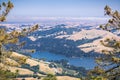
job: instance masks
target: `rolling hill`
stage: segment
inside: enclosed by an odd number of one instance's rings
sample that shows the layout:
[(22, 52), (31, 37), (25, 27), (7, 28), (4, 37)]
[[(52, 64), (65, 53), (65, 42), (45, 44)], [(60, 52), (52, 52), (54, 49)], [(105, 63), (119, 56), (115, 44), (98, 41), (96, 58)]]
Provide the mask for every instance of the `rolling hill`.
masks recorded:
[[(52, 63), (50, 62), (48, 62), (41, 60), (34, 59), (18, 53), (14, 52), (13, 52), (11, 56), (13, 57), (7, 61), (10, 62), (14, 64), (20, 64), (12, 58), (14, 58), (18, 57), (27, 58), (26, 62), (25, 62), (25, 66), (24, 64), (21, 66), (20, 65), (16, 67), (8, 67), (8, 69), (12, 72), (16, 72), (17, 69), (19, 72), (19, 78), (18, 76), (17, 80), (22, 80), (24, 78), (27, 80), (39, 80), (36, 78), (38, 77), (32, 77), (36, 75), (42, 76), (41, 77), (41, 79), (38, 79), (40, 80), (46, 76), (48, 74), (54, 74), (55, 75), (59, 73), (60, 74), (64, 73), (63, 72), (63, 68), (61, 67), (51, 67), (48, 65)], [(67, 76), (56, 76), (58, 80), (68, 80), (66, 79), (73, 80), (80, 80), (78, 78)], [(35, 73), (35, 71), (37, 67), (35, 66), (38, 66), (39, 67), (37, 73)], [(26, 64), (27, 65), (29, 65), (29, 67), (25, 67)], [(5, 66), (2, 64), (0, 64), (1, 66)], [(24, 67), (22, 66), (24, 65)]]
[[(64, 38), (66, 38), (68, 40), (72, 40), (77, 41), (81, 40), (81, 43), (84, 43), (77, 46), (77, 47), (84, 51), (84, 52), (89, 53), (90, 51), (94, 51), (98, 53), (102, 53), (100, 52), (105, 49), (106, 50), (111, 50), (113, 49), (103, 46), (100, 42), (100, 40), (103, 40), (107, 38), (113, 38), (120, 39), (120, 37), (110, 32), (102, 30), (93, 29), (89, 30), (83, 30), (79, 32), (77, 32), (71, 35), (65, 35), (55, 37), (57, 38), (61, 38), (59, 39)], [(86, 40), (87, 38), (87, 42)]]

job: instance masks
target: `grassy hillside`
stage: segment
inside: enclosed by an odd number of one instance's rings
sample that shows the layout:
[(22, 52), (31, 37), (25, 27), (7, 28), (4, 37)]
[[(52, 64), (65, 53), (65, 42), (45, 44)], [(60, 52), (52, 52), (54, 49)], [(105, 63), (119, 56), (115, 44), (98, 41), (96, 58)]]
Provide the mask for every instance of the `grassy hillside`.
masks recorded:
[[(87, 53), (94, 50), (95, 52), (100, 53), (101, 53), (101, 52), (103, 49), (108, 50), (112, 50), (112, 48), (110, 48), (103, 46), (100, 42), (100, 41), (105, 39), (108, 38), (113, 38), (120, 39), (120, 37), (110, 32), (102, 30), (92, 29), (90, 30), (83, 30), (79, 32), (77, 32), (71, 35), (65, 35), (59, 36), (56, 38), (61, 38), (65, 37), (69, 40), (73, 40), (76, 41), (81, 40), (81, 43), (83, 40), (83, 44), (78, 45), (78, 49), (79, 48), (85, 52)], [(88, 41), (85, 42), (86, 38)]]
[[(37, 78), (38, 78), (38, 75), (41, 79), (38, 79), (40, 80), (42, 80), (43, 77), (44, 79), (44, 75), (45, 76), (48, 74), (54, 74), (55, 75), (59, 73), (60, 74), (64, 73), (63, 72), (63, 71), (62, 67), (58, 67), (54, 68), (56, 67), (52, 68), (48, 65), (52, 63), (50, 62), (48, 62), (40, 60), (34, 59), (18, 53), (14, 52), (13, 53), (11, 56), (13, 58), (7, 60), (10, 61), (12, 64), (17, 65), (19, 66), (15, 67), (9, 67), (9, 70), (13, 71), (11, 72), (16, 72), (18, 69), (19, 75), (17, 76), (17, 80), (22, 80), (24, 77), (26, 80), (38, 80)], [(60, 80), (78, 80), (80, 79), (68, 76), (57, 76), (57, 79)], [(24, 64), (21, 66), (18, 65), (20, 64), (16, 62), (18, 61), (13, 60), (18, 57), (27, 58), (25, 64)], [(73, 72), (73, 75), (75, 71), (70, 70)], [(55, 66), (55, 63), (54, 64)]]

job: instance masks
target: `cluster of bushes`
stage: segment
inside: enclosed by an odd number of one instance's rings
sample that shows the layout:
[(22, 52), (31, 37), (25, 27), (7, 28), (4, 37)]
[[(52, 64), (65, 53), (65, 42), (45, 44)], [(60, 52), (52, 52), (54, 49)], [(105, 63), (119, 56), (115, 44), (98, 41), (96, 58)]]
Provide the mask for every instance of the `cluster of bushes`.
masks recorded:
[[(49, 64), (50, 67), (55, 67), (59, 66), (63, 68), (63, 73), (61, 74), (57, 73), (57, 75), (61, 76), (65, 76), (66, 74), (66, 76), (77, 77), (79, 78), (81, 76), (86, 76), (86, 75), (88, 71), (83, 67), (77, 67), (73, 65), (69, 65), (67, 60), (61, 59), (63, 60), (50, 61), (53, 62), (57, 64), (57, 66), (53, 64)], [(75, 73), (76, 73), (76, 74), (75, 75)]]
[(30, 70), (34, 72), (35, 73), (39, 72), (39, 65), (33, 66), (28, 65), (30, 64), (24, 64), (20, 67), (23, 68), (25, 68)]

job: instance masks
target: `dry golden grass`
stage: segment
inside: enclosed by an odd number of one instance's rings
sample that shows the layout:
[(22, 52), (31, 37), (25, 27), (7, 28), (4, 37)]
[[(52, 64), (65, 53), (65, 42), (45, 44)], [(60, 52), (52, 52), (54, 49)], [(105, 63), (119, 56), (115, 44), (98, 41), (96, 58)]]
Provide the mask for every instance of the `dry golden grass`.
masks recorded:
[(93, 39), (98, 37), (102, 37), (99, 39), (97, 39), (92, 42), (83, 44), (84, 45), (79, 45), (78, 47), (82, 50), (86, 52), (89, 52), (94, 50), (96, 52), (101, 53), (102, 49), (103, 51), (104, 49), (109, 51), (113, 49), (112, 48), (103, 46), (100, 42), (100, 40), (103, 40), (107, 38), (115, 38), (120, 40), (120, 37), (115, 35), (114, 34), (107, 31), (101, 30), (92, 29), (90, 30), (83, 30), (79, 32), (75, 33), (74, 34), (69, 36), (67, 39), (74, 40), (75, 41), (83, 39)]
[(66, 76), (57, 76), (57, 79), (60, 80), (79, 80), (81, 79), (77, 78)]
[[(25, 78), (25, 80), (38, 80), (38, 79), (30, 77), (29, 78)], [(22, 80), (24, 78), (18, 78), (15, 80)]]
[[(28, 58), (26, 61), (26, 63), (30, 65), (30, 66), (34, 66), (39, 65), (40, 67), (40, 71), (44, 72), (48, 74), (48, 73), (55, 74), (56, 69), (57, 70), (61, 73), (62, 73), (62, 69), (60, 68), (54, 69), (56, 68), (50, 68), (49, 66), (49, 62), (42, 61), (38, 61), (33, 59)], [(20, 68), (16, 67), (9, 67), (9, 70), (13, 71), (11, 72), (16, 72), (16, 70), (19, 70), (19, 74), (24, 75), (30, 75), (34, 74), (34, 72), (27, 69)], [(80, 79), (72, 77), (66, 76), (57, 76), (57, 79), (60, 80), (80, 80)], [(21, 54), (19, 54), (15, 52), (13, 52), (12, 57), (19, 57), (17, 56), (23, 57), (27, 57)], [(25, 80), (38, 80), (38, 79), (30, 77), (26, 77)], [(18, 78), (15, 80), (21, 80), (24, 78)], [(10, 61), (17, 63), (15, 61), (10, 59), (9, 61)], [(39, 74), (37, 75), (42, 76), (43, 76), (45, 75)]]
[(19, 70), (19, 74), (24, 75), (32, 75), (34, 72), (27, 69), (20, 68), (14, 67), (9, 67), (9, 70), (11, 70), (11, 72), (16, 72), (16, 70)]
[[(81, 79), (77, 78), (66, 76), (57, 76), (57, 80), (79, 80)], [(42, 80), (43, 78), (43, 77), (40, 79), (33, 78), (31, 77), (27, 77), (29, 78), (25, 78), (25, 80)], [(22, 80), (24, 78), (18, 78), (15, 80)]]
[(102, 38), (107, 37), (118, 37), (112, 33), (108, 32), (109, 31), (100, 30), (92, 29), (90, 30), (83, 30), (79, 32), (72, 34), (74, 35), (69, 35), (71, 36), (67, 38), (73, 40), (75, 40), (73, 41), (84, 39), (92, 39), (98, 37), (104, 37)]
[[(49, 62), (42, 61), (38, 61), (33, 59), (28, 58), (26, 61), (26, 64), (30, 64), (28, 65), (33, 66), (39, 65), (40, 67), (39, 66), (40, 70), (41, 71), (48, 74), (48, 73), (53, 74), (55, 74), (57, 70), (59, 73), (62, 73), (62, 69), (60, 68), (54, 69), (56, 68), (50, 68), (49, 66)], [(27, 58), (27, 57), (21, 54), (19, 54), (15, 52), (12, 52), (14, 53), (10, 56), (13, 57), (22, 57)], [(14, 60), (13, 61), (15, 64)], [(16, 64), (17, 64), (17, 63), (16, 62)], [(28, 70), (28, 72), (29, 72), (29, 71)]]
[(100, 42), (100, 40), (104, 40), (103, 39), (99, 39), (92, 42), (93, 43), (88, 43), (78, 46), (80, 49), (86, 52), (89, 52), (93, 50), (96, 52), (101, 53), (103, 49), (110, 51), (113, 50), (112, 48), (103, 46)]
[[(29, 66), (33, 66), (37, 65), (41, 66), (39, 68), (41, 69), (39, 70), (46, 73), (55, 74), (56, 71), (56, 69), (52, 68), (49, 67), (49, 63), (43, 62), (45, 61), (41, 61), (39, 62), (31, 59), (27, 59), (26, 63), (29, 64), (31, 65)], [(62, 71), (61, 67), (60, 69), (59, 67), (57, 70), (58, 71), (61, 73)]]
[(9, 58), (7, 58), (5, 63), (8, 65), (13, 66), (20, 66), (20, 64), (14, 60)]
[(11, 57), (23, 57), (27, 58), (28, 57), (21, 54), (14, 52), (12, 52)]
[(79, 48), (85, 52), (87, 53), (94, 50), (95, 52), (102, 53), (100, 52), (104, 49), (110, 51), (108, 50), (112, 50), (112, 48), (109, 48), (104, 46), (100, 43), (100, 39), (101, 40), (108, 38), (115, 38), (120, 40), (120, 37), (116, 35), (115, 35), (112, 33), (107, 31), (94, 29), (90, 29), (92, 30), (83, 30), (79, 32), (74, 33), (71, 35), (62, 35), (55, 37), (57, 38), (61, 38), (65, 37), (69, 40), (74, 40), (75, 41), (85, 39), (93, 39), (98, 37), (102, 37), (99, 39), (97, 39), (92, 42), (83, 44), (78, 46), (78, 48)]

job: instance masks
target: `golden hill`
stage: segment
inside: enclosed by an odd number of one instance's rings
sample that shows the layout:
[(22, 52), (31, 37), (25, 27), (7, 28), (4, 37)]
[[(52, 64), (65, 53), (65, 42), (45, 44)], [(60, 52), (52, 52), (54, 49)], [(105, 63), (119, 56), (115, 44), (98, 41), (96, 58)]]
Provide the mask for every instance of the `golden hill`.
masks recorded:
[[(62, 73), (62, 68), (50, 68), (49, 66), (50, 62), (43, 61), (41, 60), (33, 59), (21, 54), (14, 52), (13, 53), (11, 56), (12, 58), (15, 57), (13, 58), (18, 57), (27, 58), (26, 63), (27, 64), (31, 65), (29, 66), (34, 66), (39, 65), (39, 69), (40, 71), (46, 73), (47, 74), (51, 73), (49, 74), (56, 74), (56, 70), (58, 73)], [(19, 70), (19, 74), (22, 75), (33, 75), (34, 73), (34, 72), (30, 70), (25, 68), (21, 68), (20, 66), (16, 67), (9, 67), (9, 70), (13, 71), (11, 72), (16, 72), (16, 70)], [(80, 79), (72, 77), (66, 76), (57, 76), (57, 79), (60, 80), (78, 80)], [(40, 79), (35, 78), (31, 77), (25, 77), (25, 80), (40, 80), (45, 76), (47, 76), (39, 73), (36, 74), (43, 77)], [(15, 65), (19, 65), (20, 64), (15, 61), (16, 60), (8, 59), (8, 60), (9, 62)], [(21, 80), (24, 78), (18, 78), (15, 80)]]
[[(58, 38), (64, 38), (64, 37), (69, 40), (75, 40), (73, 41), (83, 40), (84, 41), (86, 39), (90, 40), (90, 39), (96, 39), (94, 40), (88, 43), (85, 43), (81, 45), (77, 46), (79, 48), (85, 52), (89, 52), (94, 50), (96, 52), (101, 53), (101, 51), (105, 49), (106, 50), (111, 50), (113, 49), (103, 46), (100, 42), (100, 41), (105, 39), (108, 38), (115, 38), (120, 40), (120, 37), (115, 35), (115, 34), (112, 33), (107, 31), (94, 29), (90, 29), (92, 30), (83, 30), (79, 32), (74, 33), (71, 35), (62, 35), (55, 37)], [(94, 38), (97, 38), (99, 37), (101, 38), (97, 39)]]

